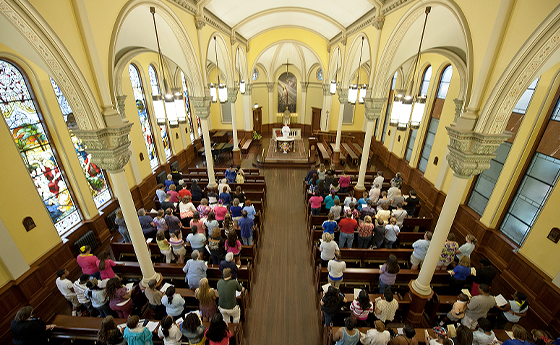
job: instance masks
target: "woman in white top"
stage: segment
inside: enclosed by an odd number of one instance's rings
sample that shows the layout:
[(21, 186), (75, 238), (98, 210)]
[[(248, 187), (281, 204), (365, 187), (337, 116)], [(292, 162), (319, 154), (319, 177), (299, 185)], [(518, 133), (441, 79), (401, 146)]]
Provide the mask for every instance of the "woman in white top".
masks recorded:
[(323, 233), (322, 237), (322, 241), (319, 247), (319, 251), (321, 251), (322, 267), (327, 267), (328, 261), (333, 259), (335, 256), (335, 251), (339, 250), (337, 243), (333, 239), (333, 235), (327, 233)]
[(343, 273), (346, 269), (346, 263), (341, 260), (341, 254), (339, 250), (335, 250), (334, 259), (328, 261), (328, 282), (338, 289), (343, 279)]
[(474, 250), (477, 240), (472, 234), (469, 234), (465, 237), (466, 243), (459, 247), (459, 249), (456, 253), (455, 261), (458, 262), (459, 260), (462, 256), (466, 256), (470, 258), (470, 255)]
[(180, 216), (181, 221), (183, 226), (185, 227), (189, 227), (190, 225), (190, 220), (192, 219), (194, 212), (197, 212), (197, 210), (193, 203), (191, 201), (191, 196), (186, 194), (178, 205)]
[(517, 291), (519, 292), (515, 292), (513, 296), (514, 300), (509, 300), (508, 303), (503, 306), (498, 306), (498, 309), (504, 312), (499, 316), (496, 324), (497, 328), (503, 328), (507, 322), (515, 324), (519, 321), (521, 317), (526, 315), (529, 307), (525, 293)]
[(366, 334), (361, 333), (360, 340), (363, 345), (387, 345), (390, 340), (390, 333), (386, 330), (383, 322), (377, 319), (374, 323), (375, 328), (367, 330)]
[(182, 333), (178, 326), (174, 322), (173, 317), (168, 315), (162, 319), (160, 326), (158, 329), (158, 337), (164, 340), (164, 345), (180, 345), (181, 343)]

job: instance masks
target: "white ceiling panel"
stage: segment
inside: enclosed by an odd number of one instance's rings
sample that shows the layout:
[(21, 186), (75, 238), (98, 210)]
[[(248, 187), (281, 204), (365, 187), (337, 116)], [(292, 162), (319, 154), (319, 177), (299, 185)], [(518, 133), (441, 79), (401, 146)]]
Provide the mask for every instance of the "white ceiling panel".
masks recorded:
[(238, 32), (246, 38), (248, 39), (267, 29), (284, 26), (297, 26), (306, 28), (319, 34), (329, 39), (331, 38), (340, 32), (339, 28), (323, 18), (315, 16), (311, 14), (300, 12), (293, 12), (291, 13), (273, 13), (264, 15), (254, 19), (239, 27)]

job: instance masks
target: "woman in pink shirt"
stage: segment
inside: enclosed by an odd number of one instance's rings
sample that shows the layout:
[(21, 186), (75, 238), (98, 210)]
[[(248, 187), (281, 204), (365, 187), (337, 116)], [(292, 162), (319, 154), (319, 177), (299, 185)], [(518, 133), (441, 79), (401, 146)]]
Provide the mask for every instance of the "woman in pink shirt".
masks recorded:
[(112, 260), (110, 259), (110, 255), (109, 251), (105, 251), (100, 254), (100, 255), (96, 261), (98, 267), (100, 272), (101, 280), (108, 279), (115, 277), (115, 274), (112, 268), (112, 267), (116, 266), (116, 263)]
[(241, 242), (238, 239), (237, 234), (234, 230), (228, 234), (227, 240), (225, 244), (225, 248), (229, 254), (229, 251), (233, 253), (236, 260), (237, 265), (241, 265), (240, 257), (240, 253), (242, 246)]
[(193, 214), (193, 218), (190, 222), (190, 227), (192, 228), (193, 225), (196, 225), (199, 233), (205, 233), (205, 228), (206, 228), (203, 221), (200, 218), (200, 213), (198, 212), (194, 212)]
[(220, 228), (223, 224), (223, 221), (228, 211), (226, 207), (224, 205), (223, 207), (223, 202), (220, 198), (218, 201), (218, 205), (214, 207), (215, 219), (219, 222)]
[(346, 193), (351, 182), (351, 178), (348, 176), (346, 171), (344, 171), (344, 173), (340, 176), (339, 181), (340, 192), (342, 193)]
[(101, 278), (99, 271), (97, 262), (97, 258), (91, 254), (91, 247), (87, 245), (80, 247), (80, 255), (78, 255), (77, 260), (78, 265), (81, 267), (83, 273), (94, 277), (100, 280)]
[(313, 195), (309, 200), (311, 204), (311, 214), (314, 215), (319, 215), (321, 210), (321, 204), (323, 200), (323, 197), (319, 196), (318, 197), (314, 191)]

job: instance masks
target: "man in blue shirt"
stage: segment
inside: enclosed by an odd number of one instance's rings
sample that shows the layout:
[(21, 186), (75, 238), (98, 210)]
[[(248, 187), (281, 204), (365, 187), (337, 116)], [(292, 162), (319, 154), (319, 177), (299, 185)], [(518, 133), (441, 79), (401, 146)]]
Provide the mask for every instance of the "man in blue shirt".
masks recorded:
[(413, 243), (413, 247), (414, 249), (410, 260), (412, 264), (411, 269), (413, 270), (417, 270), (424, 260), (429, 246), (432, 238), (432, 233), (429, 231), (427, 231), (424, 236), (424, 239), (418, 240)]
[(243, 245), (252, 245), (252, 238), (253, 240), (252, 232), (254, 225), (254, 223), (252, 219), (248, 217), (248, 214), (246, 210), (242, 211), (242, 217), (238, 222), (238, 224), (241, 230), (241, 234)]

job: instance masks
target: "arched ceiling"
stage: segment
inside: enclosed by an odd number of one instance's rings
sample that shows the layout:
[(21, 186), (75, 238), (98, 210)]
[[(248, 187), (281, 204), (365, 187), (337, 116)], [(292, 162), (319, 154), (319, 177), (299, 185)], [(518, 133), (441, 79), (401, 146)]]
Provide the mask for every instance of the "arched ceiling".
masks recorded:
[(203, 3), (206, 8), (234, 30), (249, 40), (261, 33), (274, 28), (285, 27), (299, 27), (319, 34), (327, 40), (331, 39), (361, 17), (376, 7), (376, 3), (382, 5), (383, 1), (377, 0), (354, 0), (350, 7), (347, 2), (336, 0), (285, 0), (280, 2), (273, 0), (245, 0), (241, 1), (221, 0), (207, 0)]
[(259, 64), (265, 67), (269, 78), (273, 78), (276, 71), (281, 68), (285, 71), (287, 61), (289, 64), (288, 69), (297, 68), (305, 80), (309, 70), (313, 65), (318, 64), (321, 66), (321, 62), (313, 51), (305, 45), (297, 42), (286, 41), (284, 42), (278, 42), (267, 47), (259, 56), (254, 63), (255, 65)]

